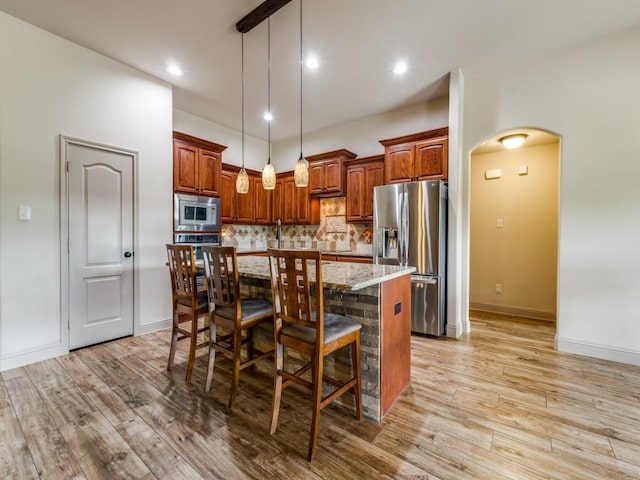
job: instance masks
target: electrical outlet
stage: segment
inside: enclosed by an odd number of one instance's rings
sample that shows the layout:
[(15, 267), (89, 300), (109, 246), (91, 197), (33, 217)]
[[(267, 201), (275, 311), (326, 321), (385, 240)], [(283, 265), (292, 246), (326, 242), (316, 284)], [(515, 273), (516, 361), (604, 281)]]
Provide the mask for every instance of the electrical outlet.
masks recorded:
[(500, 283), (496, 283), (495, 286), (495, 293), (498, 294), (502, 294), (502, 285)]

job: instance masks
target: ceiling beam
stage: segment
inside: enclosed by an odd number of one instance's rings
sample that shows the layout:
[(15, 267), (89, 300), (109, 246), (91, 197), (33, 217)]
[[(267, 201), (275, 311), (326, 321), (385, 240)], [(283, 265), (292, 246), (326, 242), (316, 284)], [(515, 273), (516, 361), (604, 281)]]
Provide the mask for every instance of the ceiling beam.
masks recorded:
[(277, 11), (292, 0), (266, 0), (235, 24), (237, 30), (241, 33), (247, 33), (252, 29)]

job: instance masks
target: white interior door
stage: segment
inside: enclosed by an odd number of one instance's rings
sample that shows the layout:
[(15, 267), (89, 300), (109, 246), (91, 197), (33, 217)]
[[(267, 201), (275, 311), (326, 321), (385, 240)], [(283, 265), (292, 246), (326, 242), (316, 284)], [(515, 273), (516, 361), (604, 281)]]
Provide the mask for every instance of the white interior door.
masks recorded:
[(73, 349), (133, 334), (133, 174), (135, 153), (65, 139), (66, 144), (68, 208), (69, 348)]

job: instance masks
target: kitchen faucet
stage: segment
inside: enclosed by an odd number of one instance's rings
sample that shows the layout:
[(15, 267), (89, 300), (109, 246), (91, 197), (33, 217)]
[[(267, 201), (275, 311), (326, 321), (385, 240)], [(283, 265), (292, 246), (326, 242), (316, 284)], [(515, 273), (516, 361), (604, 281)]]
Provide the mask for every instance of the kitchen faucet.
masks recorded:
[(281, 220), (279, 217), (277, 220), (276, 232), (277, 248), (280, 249), (281, 247), (281, 239), (282, 235), (281, 226)]

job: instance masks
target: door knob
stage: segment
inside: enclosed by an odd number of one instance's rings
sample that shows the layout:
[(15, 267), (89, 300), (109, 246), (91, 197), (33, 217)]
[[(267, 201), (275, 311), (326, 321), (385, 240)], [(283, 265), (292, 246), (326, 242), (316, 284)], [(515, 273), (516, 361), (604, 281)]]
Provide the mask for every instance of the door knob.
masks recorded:
[(129, 258), (133, 256), (133, 253), (128, 251), (124, 252), (124, 258)]

